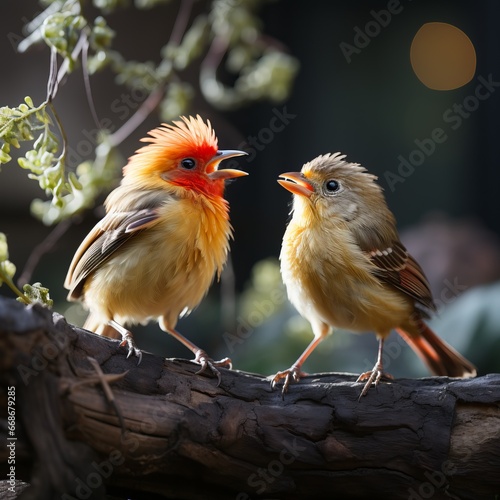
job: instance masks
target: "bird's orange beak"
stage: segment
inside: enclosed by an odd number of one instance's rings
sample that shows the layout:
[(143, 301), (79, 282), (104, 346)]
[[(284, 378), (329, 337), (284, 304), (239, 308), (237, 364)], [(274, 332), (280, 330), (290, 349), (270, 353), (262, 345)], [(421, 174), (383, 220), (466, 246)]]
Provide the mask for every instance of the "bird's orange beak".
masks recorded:
[(314, 191), (314, 187), (312, 185), (301, 172), (287, 172), (279, 175), (284, 179), (279, 178), (277, 182), (283, 187), (294, 194), (304, 196), (309, 198)]
[(210, 159), (206, 166), (206, 171), (211, 173), (208, 173), (208, 177), (212, 180), (224, 180), (248, 175), (248, 173), (240, 170), (234, 169), (228, 169), (218, 170), (219, 165), (222, 160), (228, 159), (234, 157), (241, 156), (249, 154), (239, 150), (219, 150), (211, 160)]

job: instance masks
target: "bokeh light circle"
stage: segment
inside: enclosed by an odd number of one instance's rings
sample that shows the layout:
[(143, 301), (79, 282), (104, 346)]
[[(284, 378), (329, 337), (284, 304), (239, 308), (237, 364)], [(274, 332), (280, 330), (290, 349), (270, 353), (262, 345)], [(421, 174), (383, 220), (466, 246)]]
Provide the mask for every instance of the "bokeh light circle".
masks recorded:
[(434, 90), (452, 90), (463, 86), (473, 79), (476, 68), (476, 54), (474, 46), (469, 38), (462, 30), (450, 24), (438, 22), (431, 22), (423, 25), (418, 31), (413, 39), (410, 51), (410, 58), (412, 67), (416, 75), (423, 84)]

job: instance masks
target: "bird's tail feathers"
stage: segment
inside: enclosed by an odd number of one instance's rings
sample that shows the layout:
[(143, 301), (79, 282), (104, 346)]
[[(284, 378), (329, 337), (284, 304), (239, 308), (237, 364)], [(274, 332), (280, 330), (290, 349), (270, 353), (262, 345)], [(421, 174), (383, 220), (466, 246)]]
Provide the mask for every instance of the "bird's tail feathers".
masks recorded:
[(410, 346), (435, 375), (443, 376), (467, 378), (476, 376), (477, 372), (475, 366), (453, 348), (435, 334), (422, 320), (418, 320), (418, 327), (421, 335), (412, 335), (401, 329), (396, 329), (397, 332)]

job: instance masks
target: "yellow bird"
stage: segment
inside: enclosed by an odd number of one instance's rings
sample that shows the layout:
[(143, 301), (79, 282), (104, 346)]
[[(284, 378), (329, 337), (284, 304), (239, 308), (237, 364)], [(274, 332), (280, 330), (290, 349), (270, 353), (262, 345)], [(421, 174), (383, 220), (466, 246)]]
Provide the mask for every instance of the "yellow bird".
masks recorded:
[(314, 339), (290, 369), (277, 373), (272, 380), (273, 387), (283, 379), (283, 394), (292, 380), (297, 381), (303, 376), (301, 366), (316, 347), (335, 327), (356, 332), (374, 331), (379, 341), (378, 357), (374, 369), (359, 376), (358, 381), (366, 380), (361, 396), (366, 394), (372, 383), (377, 385), (383, 374), (382, 354), (384, 341), (394, 328), (427, 365), (434, 374), (461, 377), (476, 376), (476, 369), (472, 364), (437, 336), (423, 321), (435, 307), (427, 279), (419, 265), (400, 242), (394, 216), (388, 208), (381, 189), (375, 177), (358, 164), (345, 161), (345, 156), (337, 153), (320, 156), (305, 164), (301, 171), (281, 174), (280, 185), (294, 194), (292, 217), (284, 235), (280, 258), (282, 275), (290, 300), (301, 315), (311, 323)]
[(146, 322), (153, 318), (158, 318), (161, 329), (172, 335), (195, 354), (195, 361), (201, 365), (200, 372), (209, 368), (220, 378), (217, 366), (231, 366), (228, 358), (218, 362), (211, 360), (204, 351), (183, 336), (175, 329), (178, 319), (187, 314), (197, 306), (205, 295), (216, 274), (219, 277), (227, 258), (232, 230), (229, 220), (229, 206), (224, 197), (225, 180), (246, 175), (243, 171), (232, 169), (218, 170), (221, 160), (247, 154), (237, 150), (219, 150), (217, 139), (210, 123), (198, 117), (184, 117), (170, 125), (165, 124), (151, 131), (142, 141), (149, 143), (134, 154), (124, 168), (121, 184), (105, 200), (106, 215), (91, 231), (81, 244), (72, 260), (64, 286), (69, 289), (68, 300), (81, 300), (90, 312), (84, 327), (99, 334), (115, 337), (120, 333), (124, 345), (141, 360), (141, 353), (126, 326)]

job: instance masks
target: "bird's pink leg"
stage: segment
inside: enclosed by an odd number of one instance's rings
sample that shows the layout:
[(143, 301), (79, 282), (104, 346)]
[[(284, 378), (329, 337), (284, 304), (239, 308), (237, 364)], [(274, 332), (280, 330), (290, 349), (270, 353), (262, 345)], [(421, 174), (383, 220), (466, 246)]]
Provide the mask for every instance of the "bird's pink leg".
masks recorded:
[(356, 382), (367, 380), (365, 384), (359, 397), (360, 398), (366, 395), (372, 384), (376, 387), (382, 378), (387, 378), (392, 379), (392, 376), (383, 372), (383, 352), (384, 338), (380, 336), (379, 341), (378, 354), (376, 363), (372, 370), (362, 373), (358, 378)]
[(114, 329), (121, 335), (122, 339), (120, 346), (128, 346), (128, 351), (127, 358), (134, 354), (138, 359), (137, 365), (139, 365), (142, 359), (142, 354), (141, 350), (137, 348), (132, 334), (130, 331), (112, 319), (108, 321), (108, 325)]
[(211, 359), (203, 349), (201, 349), (176, 330), (172, 328), (168, 328), (164, 327), (165, 330), (176, 339), (195, 354), (194, 362), (201, 365), (201, 368), (195, 373), (198, 374), (202, 373), (209, 369), (217, 377), (219, 386), (221, 380), (221, 376), (217, 367), (222, 367), (230, 369), (232, 368), (232, 363), (230, 358), (224, 358), (218, 361)]
[(307, 374), (301, 371), (301, 367), (320, 342), (323, 340), (325, 335), (319, 335), (315, 337), (297, 360), (288, 370), (280, 371), (272, 378), (271, 383), (272, 388), (275, 388), (280, 381), (284, 379), (282, 390), (282, 397), (287, 392), (291, 381), (299, 382), (301, 378)]

